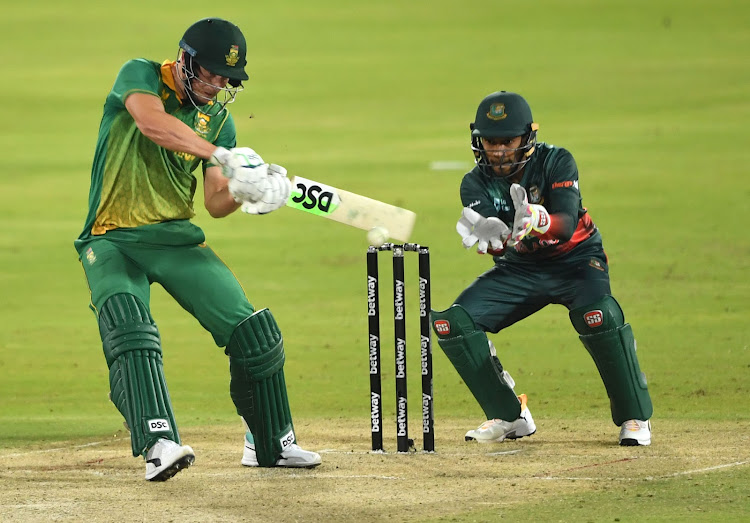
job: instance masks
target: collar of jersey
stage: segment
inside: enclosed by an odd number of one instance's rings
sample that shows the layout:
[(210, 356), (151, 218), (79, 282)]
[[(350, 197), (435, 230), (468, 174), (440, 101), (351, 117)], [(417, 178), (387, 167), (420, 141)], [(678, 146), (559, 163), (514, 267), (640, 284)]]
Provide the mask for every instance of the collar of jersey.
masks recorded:
[(169, 88), (173, 90), (178, 100), (182, 103), (182, 99), (178, 93), (175, 81), (172, 70), (173, 71), (172, 67), (175, 63), (175, 61), (171, 61), (165, 60), (162, 64), (160, 69), (161, 71), (162, 80)]

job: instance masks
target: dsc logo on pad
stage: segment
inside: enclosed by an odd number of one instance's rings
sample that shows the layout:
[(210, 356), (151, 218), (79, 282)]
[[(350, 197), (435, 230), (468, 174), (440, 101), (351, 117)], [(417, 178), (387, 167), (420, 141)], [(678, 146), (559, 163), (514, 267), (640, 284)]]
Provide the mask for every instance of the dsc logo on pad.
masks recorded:
[(446, 320), (438, 320), (434, 322), (434, 327), (436, 332), (441, 335), (446, 335), (450, 334), (450, 323)]
[(169, 423), (166, 419), (152, 419), (147, 421), (149, 432), (162, 432), (171, 431)]
[(601, 310), (595, 310), (585, 313), (583, 317), (585, 322), (588, 327), (593, 328), (601, 326), (603, 323), (603, 314)]

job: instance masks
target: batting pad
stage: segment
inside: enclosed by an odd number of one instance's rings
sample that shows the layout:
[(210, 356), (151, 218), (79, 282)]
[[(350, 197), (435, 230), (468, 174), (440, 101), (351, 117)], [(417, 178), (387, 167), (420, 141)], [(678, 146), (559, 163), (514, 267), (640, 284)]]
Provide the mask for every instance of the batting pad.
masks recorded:
[(640, 369), (636, 353), (636, 345), (631, 326), (624, 322), (624, 316), (619, 305), (612, 296), (605, 297), (591, 305), (571, 310), (569, 314), (583, 344), (595, 362), (609, 397), (613, 422), (618, 426), (630, 419), (649, 420), (653, 413), (653, 408), (644, 373)]
[(295, 438), (283, 370), (285, 359), (281, 332), (269, 309), (262, 309), (249, 317), (237, 326), (231, 337), (225, 352), (229, 356), (231, 380), (230, 393), (239, 415), (243, 417), (254, 437), (256, 453), (259, 465), (265, 467), (274, 466), (282, 453), (295, 442)]
[(99, 314), (99, 325), (103, 348), (109, 370), (111, 399), (125, 419), (130, 430), (133, 456), (145, 455), (148, 449), (161, 437), (180, 443), (179, 437), (163, 372), (162, 353), (159, 334), (147, 308), (138, 298), (129, 294), (119, 294), (111, 297), (103, 305)]
[(455, 304), (443, 312), (432, 310), (431, 315), (434, 329), (438, 337), (438, 343), (484, 411), (488, 419), (501, 419), (512, 422), (520, 417), (521, 404), (513, 389), (513, 385), (496, 355), (490, 349), (489, 341), (484, 331), (477, 329), (473, 319), (463, 307)]

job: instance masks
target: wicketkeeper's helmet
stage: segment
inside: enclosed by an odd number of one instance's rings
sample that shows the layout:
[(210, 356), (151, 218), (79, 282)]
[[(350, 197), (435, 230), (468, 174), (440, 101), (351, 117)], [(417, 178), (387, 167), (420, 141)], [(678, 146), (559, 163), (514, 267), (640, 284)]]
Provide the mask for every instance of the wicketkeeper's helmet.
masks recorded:
[(538, 124), (534, 123), (530, 107), (524, 98), (518, 94), (504, 91), (498, 91), (487, 96), (482, 100), (477, 110), (475, 121), (470, 124), (471, 134), (471, 147), (475, 157), (475, 161), (485, 175), (491, 176), (495, 175), (482, 144), (481, 138), (511, 138), (522, 136), (521, 146), (511, 152), (523, 151), (520, 159), (511, 163), (511, 173), (502, 177), (509, 178), (516, 174), (530, 159), (535, 149), (537, 132), (539, 128)]

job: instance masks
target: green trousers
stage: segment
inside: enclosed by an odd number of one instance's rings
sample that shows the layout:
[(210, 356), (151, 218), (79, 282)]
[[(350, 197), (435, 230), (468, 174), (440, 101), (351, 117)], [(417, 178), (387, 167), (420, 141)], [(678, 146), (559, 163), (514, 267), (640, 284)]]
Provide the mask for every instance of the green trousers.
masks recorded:
[(110, 296), (123, 293), (135, 295), (150, 309), (150, 284), (158, 283), (187, 311), (195, 317), (205, 329), (210, 332), (218, 346), (226, 346), (236, 326), (253, 313), (254, 309), (237, 279), (231, 271), (205, 243), (181, 246), (159, 246), (111, 241), (104, 238), (98, 238), (89, 242), (82, 250), (81, 260), (91, 293), (91, 306), (96, 314)]
[(538, 261), (527, 263), (513, 258), (499, 259), (493, 267), (481, 275), (459, 295), (455, 302), (463, 307), (482, 331), (495, 333), (533, 314), (549, 304), (561, 304), (570, 309), (590, 304), (611, 293), (606, 255), (599, 242), (589, 240), (569, 253), (551, 261)]

